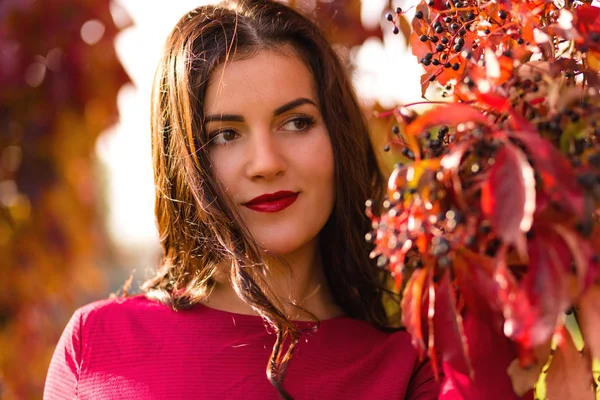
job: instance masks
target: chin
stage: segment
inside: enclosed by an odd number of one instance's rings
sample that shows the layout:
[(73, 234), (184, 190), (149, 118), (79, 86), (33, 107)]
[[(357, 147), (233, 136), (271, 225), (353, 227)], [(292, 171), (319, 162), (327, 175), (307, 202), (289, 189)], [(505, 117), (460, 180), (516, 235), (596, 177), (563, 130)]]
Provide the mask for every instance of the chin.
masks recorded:
[(257, 242), (262, 250), (263, 254), (269, 256), (267, 255), (282, 257), (295, 253), (302, 250), (308, 250), (317, 244), (317, 237), (309, 237), (304, 240), (297, 237), (292, 237), (285, 235), (279, 235), (275, 240), (274, 238), (262, 240), (258, 238)]

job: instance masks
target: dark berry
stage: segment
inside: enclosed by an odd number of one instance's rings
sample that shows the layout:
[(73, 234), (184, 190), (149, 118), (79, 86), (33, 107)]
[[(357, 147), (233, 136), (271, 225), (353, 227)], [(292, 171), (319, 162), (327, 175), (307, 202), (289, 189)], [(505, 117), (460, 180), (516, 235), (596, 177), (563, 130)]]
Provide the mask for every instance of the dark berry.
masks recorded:
[(423, 13), (422, 11), (418, 11), (415, 13), (415, 17), (419, 19), (423, 19)]
[(576, 139), (573, 144), (574, 150), (574, 154), (576, 155), (580, 155), (584, 152), (585, 148), (585, 141), (582, 139)]
[(445, 68), (450, 68), (451, 66), (452, 65), (448, 62), (447, 61), (444, 65)]
[(434, 29), (441, 25), (440, 21), (435, 21), (433, 25), (432, 26)]
[(437, 59), (433, 59), (432, 62), (433, 65), (436, 66), (440, 65), (440, 61)]
[(462, 50), (463, 46), (459, 44), (456, 44), (453, 49), (454, 49), (455, 52), (460, 52)]
[(593, 166), (598, 168), (599, 166), (600, 168), (600, 153), (596, 153), (591, 155), (588, 157), (588, 163)]
[(429, 52), (425, 54), (424, 58), (430, 60), (431, 60), (433, 55), (431, 55), (433, 54)]
[(580, 221), (576, 223), (575, 227), (578, 232), (586, 238), (590, 236), (592, 231), (592, 225), (591, 220), (589, 221)]
[(434, 43), (437, 43), (439, 39), (439, 37), (437, 36), (433, 36), (429, 39)]
[(443, 44), (447, 44), (449, 43), (449, 39), (447, 37), (443, 37), (441, 40), (441, 41)]
[(433, 0), (431, 0), (427, 2), (428, 6), (433, 7), (435, 5), (435, 1)]
[(460, 67), (459, 63), (455, 63), (452, 65), (452, 69), (456, 71), (460, 68)]
[(464, 38), (460, 37), (456, 39), (456, 44), (458, 44), (462, 46), (466, 43), (465, 42)]
[(393, 18), (394, 18), (392, 14), (391, 13), (387, 13), (386, 15), (386, 19), (391, 22), (392, 20), (393, 22)]
[(517, 41), (518, 44), (521, 45), (525, 43), (523, 42), (525, 42), (523, 38), (519, 38)]
[(596, 182), (596, 174), (593, 172), (585, 172), (578, 176), (577, 177), (577, 182), (581, 185), (585, 187), (592, 187)]
[(396, 26), (394, 26), (393, 30), (393, 34), (396, 35), (399, 33), (399, 28)]
[(437, 149), (441, 147), (441, 142), (438, 140), (431, 140), (427, 142), (427, 146), (432, 149)]
[(436, 50), (437, 52), (441, 52), (444, 51), (445, 47), (443, 44), (437, 44), (436, 46)]
[(505, 19), (507, 18), (507, 14), (505, 10), (500, 10), (498, 15), (499, 15), (500, 18), (504, 20)]
[(440, 25), (435, 28), (435, 32), (438, 34), (442, 34), (444, 32), (444, 28)]
[(399, 134), (400, 130), (398, 125), (394, 125), (392, 128), (393, 135), (394, 134), (396, 135)]
[(456, 23), (452, 23), (451, 25), (451, 29), (455, 31), (459, 28), (459, 25)]
[(489, 223), (490, 222), (484, 221), (479, 228), (479, 231), (483, 234), (485, 235), (490, 233), (491, 231), (491, 227)]
[(420, 36), (420, 41), (422, 42), (426, 42), (428, 39), (427, 35), (424, 35), (424, 34)]
[(396, 11), (396, 14), (401, 14), (402, 12), (403, 11), (401, 7), (397, 7), (395, 11)]
[(387, 152), (389, 152), (390, 148), (390, 145), (385, 145), (384, 147), (384, 151)]
[(555, 121), (551, 121), (548, 127), (551, 132), (557, 133), (561, 133), (562, 131), (561, 127), (560, 122)]
[(431, 64), (431, 59), (428, 59), (424, 58), (420, 60), (423, 65), (428, 66)]

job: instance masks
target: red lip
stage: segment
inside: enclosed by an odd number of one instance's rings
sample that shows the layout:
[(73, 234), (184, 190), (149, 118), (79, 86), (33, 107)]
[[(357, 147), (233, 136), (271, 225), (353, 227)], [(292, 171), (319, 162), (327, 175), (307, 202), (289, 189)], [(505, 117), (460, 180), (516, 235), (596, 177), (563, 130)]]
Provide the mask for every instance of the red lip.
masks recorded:
[(271, 213), (280, 211), (288, 207), (295, 202), (299, 194), (291, 191), (280, 191), (274, 193), (261, 195), (251, 200), (243, 205), (255, 211), (262, 212), (267, 212)]

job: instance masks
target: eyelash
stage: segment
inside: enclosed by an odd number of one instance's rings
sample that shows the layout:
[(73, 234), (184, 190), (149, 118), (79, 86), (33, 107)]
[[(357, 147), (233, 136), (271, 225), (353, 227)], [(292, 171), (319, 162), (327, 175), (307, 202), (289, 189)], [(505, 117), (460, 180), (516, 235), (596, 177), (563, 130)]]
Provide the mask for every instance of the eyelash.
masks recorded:
[[(290, 130), (288, 131), (299, 133), (303, 133), (309, 130), (315, 125), (316, 121), (314, 117), (307, 115), (298, 115), (291, 118), (284, 122), (281, 126), (284, 126), (290, 123), (299, 122), (306, 124), (305, 127), (296, 131)], [(227, 128), (225, 129), (217, 130), (209, 135), (209, 146), (226, 146), (235, 140), (233, 140), (220, 144), (213, 142), (216, 138), (226, 132), (233, 132), (237, 135), (240, 135), (236, 130)]]
[(284, 126), (290, 123), (295, 122), (302, 122), (306, 124), (306, 128), (300, 129), (296, 132), (304, 132), (308, 130), (315, 125), (316, 121), (314, 117), (307, 115), (298, 115), (284, 122), (282, 126)]

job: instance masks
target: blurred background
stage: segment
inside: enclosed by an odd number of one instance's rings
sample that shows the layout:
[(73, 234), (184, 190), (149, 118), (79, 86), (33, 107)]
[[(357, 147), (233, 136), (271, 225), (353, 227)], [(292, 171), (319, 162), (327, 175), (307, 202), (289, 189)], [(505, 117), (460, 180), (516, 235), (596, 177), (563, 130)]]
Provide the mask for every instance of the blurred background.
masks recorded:
[[(153, 216), (154, 195), (150, 154), (149, 103), (152, 76), (164, 41), (171, 28), (186, 11), (211, 1), (187, 0), (144, 2), (135, 0), (0, 0), (0, 399), (41, 399), (46, 371), (60, 333), (77, 306), (118, 293), (129, 276), (133, 275), (133, 292), (158, 264), (160, 256)], [(404, 1), (374, 0), (288, 0), (294, 6), (311, 13), (352, 68), (353, 79), (367, 115), (395, 104), (420, 101), (420, 67), (408, 49), (405, 37), (392, 35), (392, 26), (384, 20), (385, 13), (398, 6), (407, 7)], [(384, 170), (390, 170), (396, 156), (393, 152), (381, 151), (392, 135), (388, 121), (371, 119), (373, 138)]]

